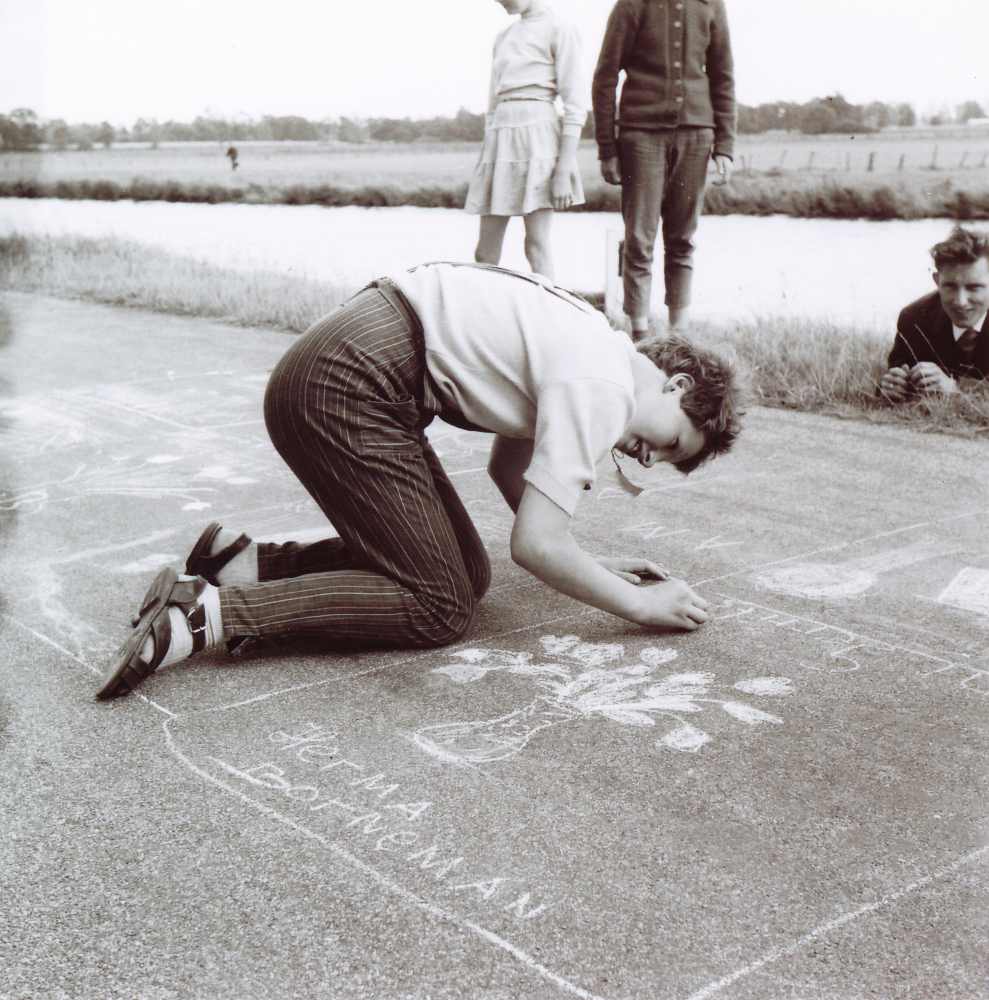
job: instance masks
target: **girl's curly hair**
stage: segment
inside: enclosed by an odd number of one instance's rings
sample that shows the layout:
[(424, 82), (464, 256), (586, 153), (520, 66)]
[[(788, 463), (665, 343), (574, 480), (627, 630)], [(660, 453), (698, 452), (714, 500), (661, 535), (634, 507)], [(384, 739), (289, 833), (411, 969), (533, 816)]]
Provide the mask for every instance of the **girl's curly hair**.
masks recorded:
[(737, 374), (730, 363), (711, 351), (696, 347), (678, 334), (663, 338), (652, 337), (637, 344), (637, 349), (669, 376), (686, 373), (693, 383), (681, 396), (681, 408), (704, 436), (706, 442), (698, 454), (674, 466), (685, 474), (694, 470), (709, 458), (729, 451), (741, 429), (744, 392)]

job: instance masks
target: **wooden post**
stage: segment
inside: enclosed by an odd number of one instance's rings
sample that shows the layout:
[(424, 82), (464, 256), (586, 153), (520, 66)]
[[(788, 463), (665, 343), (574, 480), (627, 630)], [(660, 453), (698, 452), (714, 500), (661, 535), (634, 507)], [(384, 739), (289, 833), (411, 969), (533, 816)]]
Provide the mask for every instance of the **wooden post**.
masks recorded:
[(873, 167), (875, 154), (874, 152), (870, 152), (868, 161), (867, 172), (873, 172)]
[(623, 289), (622, 280), (624, 257), (624, 230), (610, 229), (606, 231), (606, 265), (604, 311), (607, 318), (612, 322), (619, 321), (623, 318)]
[(903, 170), (905, 159), (905, 153), (901, 153), (898, 166), (898, 170), (901, 171)]
[(807, 166), (807, 170), (811, 170), (813, 165), (814, 159), (814, 155), (815, 155), (813, 150), (811, 150), (809, 156), (808, 164)]

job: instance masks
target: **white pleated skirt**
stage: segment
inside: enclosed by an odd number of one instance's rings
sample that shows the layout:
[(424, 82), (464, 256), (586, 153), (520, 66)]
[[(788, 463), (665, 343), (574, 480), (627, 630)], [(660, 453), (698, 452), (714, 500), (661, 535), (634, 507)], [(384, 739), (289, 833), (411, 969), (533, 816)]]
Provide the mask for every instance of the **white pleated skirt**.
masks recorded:
[[(525, 215), (538, 209), (552, 208), (551, 181), (559, 155), (563, 125), (554, 105), (546, 101), (517, 100), (500, 102), (495, 109), (492, 125), (485, 133), (481, 154), (470, 181), (465, 207), (467, 214), (506, 216)], [(571, 179), (574, 206), (583, 203), (584, 197), (578, 170), (575, 166)]]

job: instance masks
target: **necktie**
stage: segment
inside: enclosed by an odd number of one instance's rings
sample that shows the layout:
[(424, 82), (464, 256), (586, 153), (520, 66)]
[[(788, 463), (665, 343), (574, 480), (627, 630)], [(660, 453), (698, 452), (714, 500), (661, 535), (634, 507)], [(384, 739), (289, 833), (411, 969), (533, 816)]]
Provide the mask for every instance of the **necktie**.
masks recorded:
[(959, 349), (967, 361), (971, 361), (978, 333), (975, 329), (969, 328), (958, 338), (957, 343)]

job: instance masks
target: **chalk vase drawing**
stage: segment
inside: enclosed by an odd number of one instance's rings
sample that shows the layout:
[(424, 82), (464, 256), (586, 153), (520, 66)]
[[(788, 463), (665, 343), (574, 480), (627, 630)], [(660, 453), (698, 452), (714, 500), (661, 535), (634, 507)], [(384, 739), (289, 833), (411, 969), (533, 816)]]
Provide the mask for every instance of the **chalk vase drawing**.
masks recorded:
[[(494, 649), (474, 648), (448, 654), (455, 662), (432, 671), (459, 685), (474, 683), (493, 671), (534, 680), (537, 696), (524, 707), (493, 719), (451, 722), (424, 727), (409, 735), (410, 740), (426, 753), (451, 763), (478, 764), (500, 761), (520, 753), (540, 730), (572, 721), (600, 718), (622, 725), (648, 728), (663, 720), (669, 728), (655, 744), (682, 752), (696, 752), (712, 737), (683, 718), (714, 708), (746, 725), (783, 724), (779, 717), (740, 701), (711, 695), (715, 676), (708, 672), (660, 674), (659, 670), (679, 657), (673, 648), (647, 647), (640, 651), (638, 662), (623, 666), (624, 648), (621, 644), (584, 643), (576, 636), (546, 636), (540, 640), (545, 658), (537, 660), (532, 653)], [(751, 695), (781, 697), (791, 692), (789, 678), (767, 677), (738, 681), (732, 688)]]

